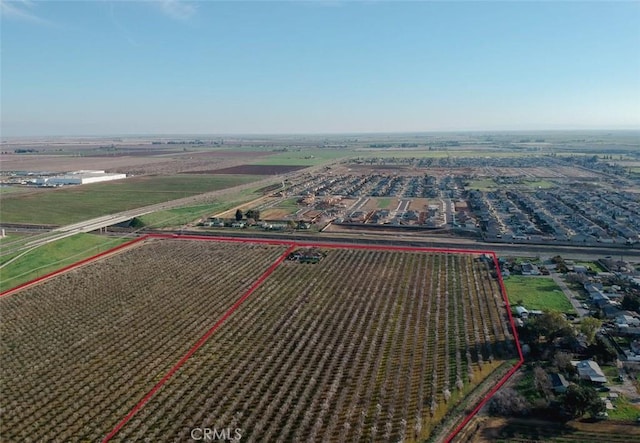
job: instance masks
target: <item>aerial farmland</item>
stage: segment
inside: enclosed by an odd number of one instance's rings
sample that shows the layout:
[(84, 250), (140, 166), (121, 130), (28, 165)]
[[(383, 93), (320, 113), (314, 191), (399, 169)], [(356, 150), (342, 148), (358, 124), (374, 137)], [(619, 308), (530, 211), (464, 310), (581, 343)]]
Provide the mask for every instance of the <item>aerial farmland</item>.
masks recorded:
[[(322, 140), (239, 140), (234, 143), (148, 140), (135, 146), (36, 148), (40, 152), (2, 154), (14, 163), (41, 169), (54, 157), (52, 171), (80, 170), (89, 158), (128, 177), (118, 181), (47, 188), (23, 182), (27, 174), (7, 168), (1, 194), (3, 228), (0, 296), (0, 388), (3, 394), (2, 437), (9, 442), (35, 438), (50, 441), (196, 441), (215, 431), (219, 438), (252, 441), (468, 441), (476, 426), (491, 434), (495, 423), (482, 421), (495, 399), (529, 392), (519, 378), (532, 379), (524, 350), (541, 344), (537, 336), (526, 336), (522, 353), (515, 336), (529, 330), (521, 317), (512, 325), (508, 301), (531, 310), (549, 309), (573, 318), (595, 308), (582, 293), (577, 300), (561, 284), (565, 281), (577, 293), (582, 289), (552, 266), (551, 255), (570, 253), (565, 268), (593, 268), (597, 260), (583, 255), (637, 255), (638, 204), (634, 179), (625, 168), (633, 153), (614, 163), (585, 151), (578, 155), (536, 144), (546, 155), (531, 154), (528, 147), (456, 145), (424, 137), (420, 148), (403, 148), (403, 139), (381, 146), (374, 140), (330, 144)], [(636, 413), (634, 390), (624, 391), (622, 381), (613, 418), (632, 425)], [(521, 276), (523, 261), (534, 263), (551, 276)], [(609, 275), (607, 295), (633, 288)], [(609, 262), (606, 268), (633, 273), (632, 264)], [(495, 435), (506, 435), (513, 423), (502, 423)], [(499, 257), (489, 251), (519, 255), (522, 259)], [(631, 348), (632, 342), (619, 337), (619, 345)], [(500, 276), (507, 277), (508, 299)], [(604, 366), (615, 377), (617, 366)]]
[(519, 358), (508, 310), (491, 254), (406, 248), (388, 248), (301, 244), (274, 241), (144, 237), (121, 251), (4, 295), (0, 300), (2, 347), (3, 436), (11, 441), (35, 438), (51, 441), (128, 441), (149, 439), (188, 441), (193, 430), (227, 426), (241, 434), (243, 441), (293, 440), (298, 441), (420, 441), (450, 428), (444, 426), (451, 411), (466, 412), (487, 390), (515, 365)]

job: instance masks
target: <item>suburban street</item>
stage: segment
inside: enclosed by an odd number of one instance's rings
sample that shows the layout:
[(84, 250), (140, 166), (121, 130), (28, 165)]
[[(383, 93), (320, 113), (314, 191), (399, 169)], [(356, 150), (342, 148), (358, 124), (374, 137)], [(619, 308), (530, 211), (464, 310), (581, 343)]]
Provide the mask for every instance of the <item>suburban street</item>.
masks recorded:
[(569, 288), (561, 277), (555, 272), (551, 272), (551, 276), (555, 283), (560, 287), (567, 298), (577, 313), (579, 317), (582, 317), (589, 314), (589, 310), (582, 307), (581, 303), (575, 298), (575, 293)]

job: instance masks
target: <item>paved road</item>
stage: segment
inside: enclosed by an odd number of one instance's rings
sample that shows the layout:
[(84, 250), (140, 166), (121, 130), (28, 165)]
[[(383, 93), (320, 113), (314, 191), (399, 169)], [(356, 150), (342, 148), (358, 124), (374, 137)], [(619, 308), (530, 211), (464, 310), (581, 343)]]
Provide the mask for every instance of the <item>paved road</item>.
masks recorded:
[(555, 272), (551, 272), (551, 276), (555, 283), (560, 287), (567, 298), (574, 308), (577, 313), (579, 317), (583, 317), (589, 314), (589, 310), (585, 309), (581, 306), (581, 302), (576, 299), (576, 295), (573, 290), (568, 287), (563, 279)]
[(633, 249), (611, 248), (604, 246), (569, 246), (526, 244), (496, 243), (488, 242), (475, 238), (454, 237), (447, 234), (430, 234), (424, 231), (412, 233), (410, 232), (404, 233), (396, 231), (361, 231), (333, 225), (332, 228), (322, 233), (322, 236), (331, 236), (349, 241), (356, 239), (361, 239), (370, 243), (381, 243), (398, 242), (414, 244), (424, 247), (467, 249), (478, 249), (490, 251), (494, 251), (500, 255), (505, 255), (517, 257), (531, 257), (540, 256), (551, 257), (558, 255), (570, 259), (579, 259), (610, 256), (626, 258), (640, 259), (640, 249)]
[[(575, 260), (616, 254), (616, 250), (612, 250), (604, 248), (575, 248), (565, 247), (564, 251), (557, 248), (538, 245), (519, 245), (487, 243), (463, 238), (403, 236), (393, 232), (372, 235), (355, 232), (342, 232), (336, 233), (329, 231), (319, 233), (289, 232), (275, 233), (257, 230), (213, 229), (207, 228), (181, 231), (182, 234), (207, 235), (228, 237), (259, 238), (297, 240), (309, 242), (348, 243), (376, 245), (401, 245), (447, 249), (461, 249), (485, 251), (493, 251), (500, 256), (529, 257), (538, 255), (551, 257), (559, 254), (566, 258)], [(635, 253), (624, 256), (640, 262), (640, 251), (632, 251)], [(167, 231), (157, 231), (165, 233)]]
[[(594, 246), (588, 247), (524, 244), (490, 243), (468, 238), (432, 235), (421, 232), (413, 234), (397, 232), (357, 232), (353, 231), (335, 232), (329, 230), (316, 239), (319, 241), (330, 236), (327, 240), (335, 239), (339, 241), (360, 241), (385, 244), (401, 242), (407, 244), (414, 244), (425, 247), (488, 250), (502, 255), (519, 256), (543, 255), (547, 256), (560, 255), (568, 259), (610, 256), (640, 259), (640, 249), (609, 248), (605, 246)], [(90, 232), (153, 212), (212, 201), (216, 198), (226, 194), (235, 193), (249, 188), (277, 183), (287, 179), (291, 179), (300, 174), (305, 174), (326, 166), (320, 165), (281, 175), (269, 177), (262, 180), (234, 187), (134, 209), (104, 216), (58, 228), (46, 233), (35, 236), (26, 243), (22, 241), (3, 243), (0, 255), (5, 255), (34, 248), (40, 245), (82, 232)], [(364, 206), (369, 197), (361, 197), (351, 210)], [(411, 200), (401, 199), (399, 207)]]
[(32, 250), (42, 245), (80, 233), (90, 232), (130, 220), (136, 217), (159, 211), (192, 205), (210, 202), (223, 195), (237, 193), (250, 188), (267, 186), (271, 184), (283, 182), (288, 179), (293, 179), (299, 175), (311, 173), (326, 166), (340, 161), (339, 159), (329, 163), (310, 167), (284, 174), (276, 175), (235, 187), (218, 190), (161, 203), (146, 206), (118, 213), (111, 214), (56, 228), (44, 233), (34, 236), (27, 242), (21, 240), (3, 243), (0, 256), (5, 256), (10, 254)]
[(142, 207), (135, 209), (107, 215), (56, 228), (44, 233), (39, 234), (31, 238), (28, 242), (20, 241), (6, 243), (2, 245), (1, 256), (15, 253), (20, 251), (31, 250), (45, 244), (80, 233), (86, 233), (127, 221), (140, 216), (159, 211), (213, 201), (214, 199), (223, 195), (240, 192), (244, 190), (258, 186), (263, 186), (282, 181), (284, 177), (290, 177), (296, 173), (284, 174), (286, 175), (275, 176), (231, 188), (219, 190)]

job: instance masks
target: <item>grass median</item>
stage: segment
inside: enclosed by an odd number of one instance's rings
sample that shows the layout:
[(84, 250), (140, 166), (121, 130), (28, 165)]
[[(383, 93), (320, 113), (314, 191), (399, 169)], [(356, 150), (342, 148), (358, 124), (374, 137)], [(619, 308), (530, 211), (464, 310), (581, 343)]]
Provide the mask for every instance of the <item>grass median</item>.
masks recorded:
[(0, 268), (0, 292), (2, 292), (50, 273), (89, 257), (108, 250), (132, 239), (131, 238), (109, 237), (91, 234), (80, 233), (38, 247)]

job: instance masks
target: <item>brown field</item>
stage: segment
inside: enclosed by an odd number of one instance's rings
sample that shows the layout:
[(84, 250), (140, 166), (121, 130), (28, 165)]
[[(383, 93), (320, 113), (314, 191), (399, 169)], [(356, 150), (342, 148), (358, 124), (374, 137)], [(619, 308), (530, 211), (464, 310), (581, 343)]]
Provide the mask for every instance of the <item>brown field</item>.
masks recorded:
[[(421, 176), (425, 174), (426, 169), (413, 167), (406, 165), (374, 165), (350, 163), (348, 166), (334, 166), (334, 170), (343, 173), (363, 174), (367, 175), (382, 174), (389, 174), (395, 172), (397, 172), (404, 176)], [(430, 167), (428, 171), (432, 171)]]
[(85, 169), (97, 169), (106, 170), (110, 172), (119, 172), (148, 165), (150, 167), (155, 164), (165, 163), (167, 158), (134, 158), (118, 157), (108, 158), (76, 157), (52, 155), (25, 155), (11, 154), (9, 155), (0, 155), (0, 168), (3, 172), (8, 171), (39, 171), (62, 172)]
[(441, 206), (441, 202), (439, 199), (417, 198), (411, 198), (411, 203), (408, 208), (409, 210), (420, 211), (425, 211), (428, 205), (433, 204)]
[(174, 150), (166, 149), (168, 150), (148, 148), (122, 148), (115, 151), (105, 151), (107, 152), (94, 151), (83, 155), (89, 157), (121, 157), (125, 156), (129, 157), (144, 156), (161, 156), (184, 155), (184, 151), (180, 150)]
[[(417, 211), (425, 211), (428, 204), (436, 204), (440, 206), (441, 202), (437, 199), (431, 199), (414, 197), (408, 198), (386, 197), (371, 197), (361, 209), (363, 211), (370, 211), (378, 209), (385, 209), (392, 211), (396, 209), (401, 200), (410, 200), (411, 202), (407, 209)], [(344, 199), (343, 203), (351, 202), (351, 204), (355, 203), (355, 200), (350, 200)], [(381, 204), (388, 201), (388, 205)]]
[(128, 153), (115, 151), (111, 153), (105, 153), (94, 149), (87, 152), (83, 152), (82, 156), (74, 155), (40, 153), (36, 154), (0, 154), (0, 171), (36, 171), (65, 172), (86, 169), (96, 169), (136, 175), (157, 174), (172, 174), (182, 172), (193, 172), (231, 167), (245, 162), (250, 159), (272, 155), (272, 152), (243, 150), (234, 151), (220, 150), (178, 152), (174, 150), (161, 150), (149, 147), (149, 149), (138, 148)]
[(589, 443), (614, 442), (627, 443), (640, 441), (640, 426), (634, 423), (627, 422), (599, 421), (595, 422), (579, 421), (571, 421), (566, 424), (533, 419), (513, 419), (482, 417), (476, 417), (453, 442), (459, 443), (495, 443), (502, 442), (525, 443), (540, 442)]
[(311, 220), (322, 215), (322, 211), (316, 210), (307, 210), (309, 211), (305, 211), (302, 215), (302, 218), (306, 220)]
[(568, 166), (556, 166), (548, 168), (526, 167), (491, 167), (487, 166), (478, 168), (464, 167), (447, 168), (439, 167), (418, 168), (401, 165), (368, 165), (350, 164), (349, 169), (352, 173), (373, 174), (389, 174), (395, 171), (404, 176), (420, 176), (426, 173), (440, 178), (449, 175), (475, 177), (523, 177), (531, 179), (542, 179), (547, 178), (564, 179), (587, 178), (596, 178), (600, 176), (598, 173), (584, 170), (576, 167)]
[(278, 208), (270, 208), (262, 211), (261, 214), (261, 219), (266, 220), (280, 220), (292, 214), (292, 211), (290, 210)]
[(370, 211), (374, 210), (379, 209), (380, 205), (380, 200), (385, 200), (389, 201), (389, 205), (385, 208), (389, 210), (394, 210), (398, 205), (399, 199), (395, 197), (381, 198), (371, 197), (363, 207), (359, 210), (364, 211)]
[(189, 173), (214, 174), (231, 174), (254, 175), (271, 175), (284, 174), (302, 169), (308, 166), (284, 165), (256, 165), (244, 164), (231, 167), (211, 170), (193, 171)]
[[(516, 354), (502, 295), (487, 263), (475, 254), (445, 254), (427, 251), (325, 248), (320, 263), (308, 264), (287, 260), (263, 273), (284, 256), (285, 246), (230, 242), (154, 239), (0, 299), (0, 343), (3, 438), (12, 441), (99, 441), (109, 434), (113, 441), (189, 441), (190, 430), (197, 426), (240, 429), (243, 441), (417, 441), (428, 437), (447, 412), (464, 400), (468, 393)], [(227, 318), (209, 339), (197, 340), (207, 331), (213, 331), (221, 318)], [(134, 410), (131, 420), (120, 421)]]

